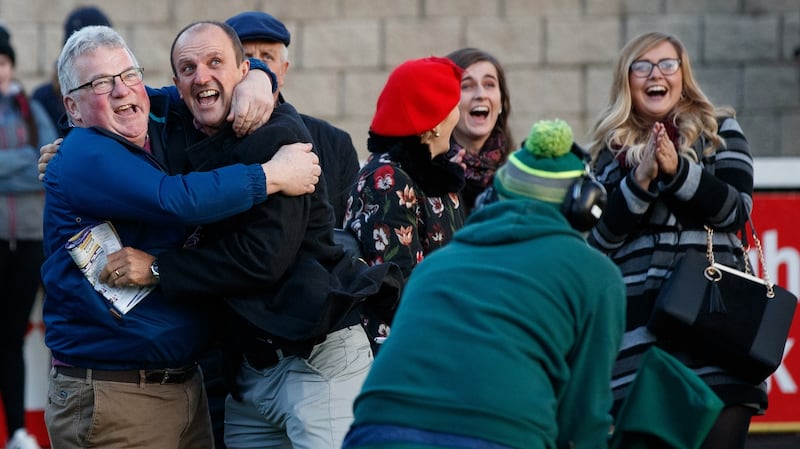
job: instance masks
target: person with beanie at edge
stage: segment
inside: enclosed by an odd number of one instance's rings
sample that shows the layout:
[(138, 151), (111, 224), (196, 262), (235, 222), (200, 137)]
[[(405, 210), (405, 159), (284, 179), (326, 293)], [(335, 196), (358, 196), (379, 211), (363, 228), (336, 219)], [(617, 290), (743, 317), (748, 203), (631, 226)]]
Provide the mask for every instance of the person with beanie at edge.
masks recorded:
[(456, 156), (463, 149), (462, 162), (465, 168), (465, 186), (460, 193), (461, 202), (467, 216), (475, 205), (477, 197), (486, 189), (491, 186), (495, 172), (506, 161), (508, 156), (514, 149), (515, 143), (508, 125), (511, 112), (511, 102), (504, 69), (498, 60), (488, 52), (475, 48), (463, 48), (450, 53), (446, 56), (464, 70), (461, 86), (460, 119), (452, 135), (450, 157)]
[[(454, 232), (462, 227), (465, 216), (457, 193), (464, 187), (463, 167), (447, 159), (451, 134), (458, 121), (462, 70), (448, 58), (428, 57), (404, 62), (392, 71), (377, 101), (376, 111), (370, 126), (367, 148), (371, 154), (361, 170), (348, 202), (348, 210), (345, 217), (345, 228), (354, 233), (360, 243), (363, 258), (371, 265), (392, 262), (400, 266), (406, 279), (424, 258), (450, 241)], [(373, 351), (380, 347), (374, 344), (386, 337), (394, 308), (390, 310), (365, 310), (363, 320), (373, 343)]]
[(12, 449), (39, 449), (36, 440), (26, 432), (24, 418), (25, 366), (23, 352), (24, 339), (33, 305), (41, 284), (39, 268), (43, 261), (42, 228), (44, 200), (43, 187), (37, 180), (36, 164), (39, 143), (50, 141), (58, 137), (42, 106), (27, 96), (14, 76), (16, 58), (10, 35), (5, 28), (0, 28), (0, 141), (0, 290), (4, 291), (0, 313), (0, 395), (4, 404), (7, 431), (12, 437), (5, 447)]
[[(358, 154), (348, 133), (324, 120), (301, 113), (301, 118), (312, 136), (312, 141), (320, 159), (320, 164), (325, 175), (329, 201), (334, 209), (335, 218), (334, 227), (342, 227), (346, 208), (346, 204), (360, 168)], [(277, 79), (276, 104), (286, 103), (281, 90), (288, 75), (290, 64), (288, 48), (292, 37), (285, 25), (279, 20), (266, 12), (247, 11), (226, 19), (226, 23), (233, 27), (242, 42), (246, 56), (262, 60), (275, 74)]]
[[(54, 66), (53, 74), (51, 81), (43, 83), (35, 88), (32, 94), (32, 98), (39, 102), (46, 110), (51, 121), (56, 128), (57, 132), (61, 134), (63, 130), (58, 128), (59, 121), (65, 112), (56, 70)], [(93, 25), (100, 25), (112, 27), (111, 21), (98, 7), (92, 6), (79, 6), (72, 10), (65, 19), (63, 26), (64, 26), (63, 42), (64, 44), (72, 33), (86, 26)]]
[[(686, 48), (676, 36), (657, 32), (649, 32), (634, 37), (620, 51), (615, 67), (608, 103), (592, 128), (589, 147), (598, 181), (604, 183), (609, 193), (608, 208), (588, 239), (590, 244), (607, 254), (622, 270), (627, 286), (627, 316), (626, 331), (614, 371), (612, 384), (615, 401), (615, 414), (628, 393), (630, 381), (647, 349), (660, 343), (647, 327), (658, 293), (682, 254), (690, 248), (706, 252), (706, 225), (714, 230), (714, 256), (717, 262), (742, 269), (745, 262), (736, 233), (742, 228), (752, 208), (753, 162), (748, 143), (730, 108), (715, 108), (697, 84)], [(704, 444), (703, 449), (744, 448), (751, 417), (767, 408), (766, 384), (752, 385), (697, 355), (670, 350), (672, 354), (696, 372), (726, 404)]]
[[(344, 442), (343, 449), (392, 447), (397, 449), (456, 448), (485, 449), (606, 448), (611, 421), (610, 375), (624, 327), (625, 296), (620, 271), (605, 255), (587, 245), (581, 232), (587, 227), (569, 211), (574, 188), (581, 187), (588, 168), (573, 140), (569, 126), (559, 120), (536, 122), (522, 148), (514, 152), (494, 176), (495, 201), (470, 215), (466, 224), (444, 248), (425, 258), (409, 277), (390, 332), (354, 404), (355, 421)], [(602, 207), (603, 197), (600, 191), (591, 205)], [(576, 230), (569, 221), (582, 224)]]

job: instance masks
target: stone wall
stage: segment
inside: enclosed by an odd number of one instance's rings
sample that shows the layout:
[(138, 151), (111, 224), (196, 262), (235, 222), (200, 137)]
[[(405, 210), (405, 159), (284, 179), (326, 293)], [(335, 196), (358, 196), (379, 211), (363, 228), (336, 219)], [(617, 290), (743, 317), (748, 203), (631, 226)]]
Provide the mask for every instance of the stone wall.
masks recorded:
[[(291, 72), (284, 90), (287, 99), (301, 111), (327, 119), (350, 132), (362, 156), (375, 101), (390, 69), (405, 59), (431, 55), (442, 55), (461, 46), (476, 46), (494, 53), (506, 67), (512, 98), (512, 127), (516, 141), (522, 139), (535, 119), (559, 117), (572, 124), (580, 142), (609, 93), (612, 61), (623, 44), (638, 33), (652, 29), (674, 33), (687, 45), (701, 86), (716, 105), (730, 105), (736, 109), (755, 156), (800, 156), (800, 58), (795, 54), (800, 48), (800, 2), (794, 0), (225, 0), (106, 0), (99, 2), (136, 53), (145, 69), (147, 83), (155, 85), (170, 84), (168, 52), (174, 34), (189, 22), (200, 19), (224, 19), (243, 10), (262, 9), (284, 20), (293, 35), (290, 48)], [(0, 0), (0, 16), (9, 26), (17, 53), (18, 76), (29, 89), (49, 77), (62, 42), (62, 19), (81, 1), (26, 0)]]

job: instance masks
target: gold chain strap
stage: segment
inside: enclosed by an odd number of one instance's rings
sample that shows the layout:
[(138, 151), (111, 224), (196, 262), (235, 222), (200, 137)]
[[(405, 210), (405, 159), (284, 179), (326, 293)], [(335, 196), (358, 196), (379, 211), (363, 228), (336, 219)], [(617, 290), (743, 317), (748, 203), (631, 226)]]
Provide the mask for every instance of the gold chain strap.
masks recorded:
[[(752, 237), (757, 249), (760, 263), (762, 270), (761, 275), (767, 287), (767, 298), (772, 298), (775, 296), (774, 289), (774, 285), (770, 280), (761, 242), (751, 224)], [(706, 225), (705, 228), (707, 232), (707, 241), (706, 256), (710, 264), (709, 268), (707, 268), (707, 278), (709, 269), (715, 272), (713, 266), (715, 262), (713, 251), (713, 229)], [(748, 247), (742, 247), (745, 267), (745, 273), (753, 275), (753, 273), (748, 254), (749, 250), (749, 244)]]
[(704, 226), (707, 232), (707, 242), (706, 257), (712, 267), (715, 262), (714, 258), (713, 249), (713, 229), (705, 224)]
[(718, 282), (722, 277), (722, 273), (715, 265), (713, 250), (713, 229), (708, 226), (704, 226), (707, 232), (707, 242), (706, 257), (710, 265), (704, 269), (704, 276), (709, 280), (714, 282)]
[(767, 298), (774, 298), (775, 294), (774, 292), (773, 285), (769, 277), (765, 258), (760, 240), (753, 229), (752, 237), (756, 245), (762, 270), (761, 274), (766, 284), (767, 288)]

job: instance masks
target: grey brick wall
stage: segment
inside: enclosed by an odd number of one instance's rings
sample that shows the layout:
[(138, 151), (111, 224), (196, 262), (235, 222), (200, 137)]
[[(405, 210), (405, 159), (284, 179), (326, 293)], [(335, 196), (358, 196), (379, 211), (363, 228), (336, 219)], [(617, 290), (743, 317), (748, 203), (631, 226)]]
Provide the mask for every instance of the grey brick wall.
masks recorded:
[[(168, 52), (174, 33), (195, 19), (224, 19), (243, 10), (258, 9), (267, 11), (284, 20), (293, 35), (289, 53), (293, 64), (284, 93), (303, 112), (320, 116), (349, 131), (363, 157), (367, 131), (378, 93), (390, 69), (405, 59), (435, 54), (440, 55), (464, 46), (478, 46), (495, 54), (506, 67), (512, 98), (512, 127), (516, 141), (522, 138), (536, 119), (558, 117), (572, 123), (579, 141), (585, 141), (585, 134), (608, 95), (612, 61), (623, 44), (638, 33), (652, 29), (676, 33), (689, 48), (702, 87), (716, 104), (734, 106), (756, 156), (800, 156), (800, 63), (793, 54), (800, 46), (800, 3), (796, 0), (275, 0), (105, 0), (99, 3), (128, 41), (146, 69), (146, 82), (157, 86), (170, 83)], [(9, 27), (18, 56), (18, 76), (29, 89), (49, 78), (62, 41), (62, 22), (67, 13), (82, 0), (0, 0), (0, 17)]]

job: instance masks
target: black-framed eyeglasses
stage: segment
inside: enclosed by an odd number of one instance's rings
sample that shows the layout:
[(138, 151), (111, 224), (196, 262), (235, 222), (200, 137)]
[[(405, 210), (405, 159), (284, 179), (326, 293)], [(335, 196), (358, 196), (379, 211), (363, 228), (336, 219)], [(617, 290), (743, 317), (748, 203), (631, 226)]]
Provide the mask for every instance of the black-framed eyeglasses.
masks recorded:
[(78, 90), (89, 88), (97, 95), (106, 94), (112, 91), (115, 85), (115, 78), (119, 77), (123, 84), (128, 87), (132, 87), (140, 84), (143, 80), (143, 69), (140, 67), (134, 67), (115, 75), (98, 77), (93, 80), (83, 84), (68, 91), (68, 95)]
[(645, 60), (634, 61), (630, 66), (630, 72), (635, 76), (641, 78), (649, 77), (652, 72), (653, 68), (657, 66), (662, 74), (666, 76), (671, 75), (677, 72), (681, 64), (681, 60), (676, 58), (665, 58), (667, 59), (662, 59), (655, 63)]

